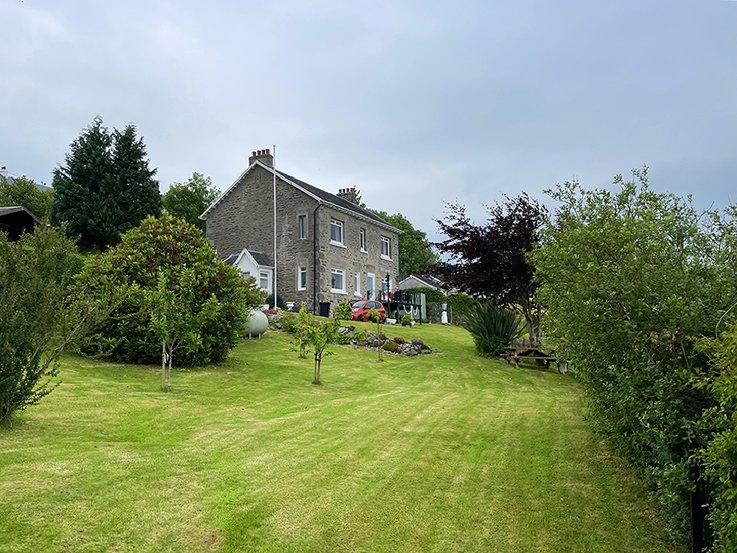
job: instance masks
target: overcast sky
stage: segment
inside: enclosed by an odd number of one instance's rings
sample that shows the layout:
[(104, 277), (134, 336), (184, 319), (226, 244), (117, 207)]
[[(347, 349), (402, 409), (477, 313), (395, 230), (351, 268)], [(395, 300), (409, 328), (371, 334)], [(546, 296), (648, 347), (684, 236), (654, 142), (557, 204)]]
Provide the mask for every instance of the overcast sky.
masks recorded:
[(404, 215), (433, 238), (446, 202), (464, 203), (480, 223), (484, 218), (483, 205), (523, 191), (544, 200), (543, 190), (575, 177), (588, 187), (608, 186), (613, 176), (647, 164), (654, 189), (692, 195), (699, 207), (722, 206), (737, 200), (737, 2), (726, 0), (502, 0), (437, 2), (285, 0), (201, 2), (147, 0), (139, 2), (0, 0), (0, 25), (5, 43), (0, 52), (0, 163), (12, 173), (50, 184), (54, 167), (62, 163), (71, 143), (97, 114), (110, 129), (133, 123), (143, 137), (163, 191), (197, 171), (209, 175), (220, 189), (228, 188), (246, 167), (250, 151), (277, 145), (277, 168), (330, 192), (355, 184), (370, 207)]

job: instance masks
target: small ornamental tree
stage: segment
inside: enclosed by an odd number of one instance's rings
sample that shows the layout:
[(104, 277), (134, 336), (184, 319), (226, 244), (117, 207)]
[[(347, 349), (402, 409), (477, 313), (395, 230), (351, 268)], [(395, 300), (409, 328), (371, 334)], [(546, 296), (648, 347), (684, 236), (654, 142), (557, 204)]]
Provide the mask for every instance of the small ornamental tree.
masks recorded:
[[(367, 318), (369, 321), (376, 322), (376, 331), (378, 339), (385, 339), (383, 333), (383, 321), (379, 311), (375, 309), (371, 309), (367, 314)], [(379, 346), (378, 351), (378, 361), (383, 361), (383, 348)]]
[(158, 219), (149, 217), (137, 228), (125, 234), (120, 244), (90, 260), (83, 273), (81, 283), (91, 293), (98, 291), (101, 279), (112, 279), (118, 288), (127, 291), (126, 298), (85, 347), (90, 351), (100, 351), (100, 343), (109, 346), (111, 355), (117, 359), (137, 363), (156, 363), (160, 360), (162, 340), (175, 349), (170, 352), (174, 366), (186, 366), (222, 361), (244, 331), (249, 309), (263, 304), (263, 294), (252, 281), (243, 279), (238, 270), (218, 260), (215, 251), (196, 228), (179, 219), (166, 215)]
[(152, 331), (162, 340), (162, 391), (172, 392), (171, 372), (175, 353), (180, 350), (194, 351), (201, 347), (202, 341), (200, 329), (219, 316), (219, 304), (213, 294), (203, 304), (199, 304), (195, 295), (196, 285), (196, 276), (194, 270), (190, 267), (178, 265), (168, 270), (159, 269), (156, 288), (148, 291), (146, 309), (150, 315)]
[(330, 319), (311, 325), (308, 332), (308, 344), (313, 353), (314, 359), (314, 378), (312, 384), (321, 385), (321, 364), (323, 356), (333, 354), (327, 348), (336, 342), (338, 337), (339, 321), (335, 319)]

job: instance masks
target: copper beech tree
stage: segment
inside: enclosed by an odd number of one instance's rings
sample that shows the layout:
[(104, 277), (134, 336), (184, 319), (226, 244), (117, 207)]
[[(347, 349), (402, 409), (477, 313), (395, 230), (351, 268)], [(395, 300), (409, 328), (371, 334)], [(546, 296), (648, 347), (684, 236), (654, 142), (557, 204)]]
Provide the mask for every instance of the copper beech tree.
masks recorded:
[(525, 319), (531, 342), (536, 345), (541, 335), (541, 309), (535, 298), (537, 285), (534, 279), (534, 268), (527, 254), (539, 243), (541, 228), (547, 216), (547, 209), (524, 193), (516, 197), (505, 197), (504, 201), (488, 207), (488, 221), (484, 224), (476, 225), (469, 219), (464, 206), (457, 204), (448, 204), (446, 218), (437, 221), (440, 231), (447, 238), (433, 245), (449, 260), (436, 264), (434, 271), (447, 285), (480, 299), (490, 301), (500, 307), (508, 307), (518, 310)]

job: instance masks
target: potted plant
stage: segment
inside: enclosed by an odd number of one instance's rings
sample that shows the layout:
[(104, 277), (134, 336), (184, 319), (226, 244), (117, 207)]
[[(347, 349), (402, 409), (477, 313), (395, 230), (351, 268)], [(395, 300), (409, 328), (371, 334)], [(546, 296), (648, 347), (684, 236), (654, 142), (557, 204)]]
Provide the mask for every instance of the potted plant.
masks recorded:
[(294, 311), (293, 310), (295, 306), (295, 298), (292, 296), (288, 296), (286, 303), (287, 310), (292, 311)]
[(401, 322), (402, 326), (412, 326), (414, 321), (412, 317), (408, 312), (401, 317)]

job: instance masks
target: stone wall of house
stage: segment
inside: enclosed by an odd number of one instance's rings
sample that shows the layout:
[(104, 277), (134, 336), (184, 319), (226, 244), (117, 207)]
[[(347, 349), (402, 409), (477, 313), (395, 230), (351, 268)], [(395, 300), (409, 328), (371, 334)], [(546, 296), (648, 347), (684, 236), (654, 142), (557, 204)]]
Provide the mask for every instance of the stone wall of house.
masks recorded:
[[(368, 290), (368, 273), (374, 274), (374, 292), (380, 288), (388, 273), (390, 276), (392, 287), (396, 287), (398, 271), (398, 237), (397, 233), (381, 227), (370, 221), (362, 219), (349, 213), (324, 205), (318, 210), (321, 235), (318, 261), (320, 280), (321, 302), (330, 302), (332, 307), (344, 300), (352, 301), (365, 297)], [(330, 238), (330, 226), (333, 219), (343, 222), (344, 246), (332, 244)], [(331, 292), (333, 269), (344, 271), (345, 281), (345, 293)], [(391, 260), (381, 259), (381, 235), (390, 239), (391, 249)], [(360, 249), (360, 235), (362, 227), (366, 233), (366, 252)], [(360, 290), (355, 289), (355, 276), (358, 272), (360, 276)]]
[[(392, 288), (396, 287), (398, 271), (398, 235), (371, 222), (324, 204), (317, 209), (318, 201), (278, 179), (277, 184), (277, 291), (285, 300), (293, 298), (299, 303), (307, 303), (308, 310), (318, 312), (318, 305), (313, 305), (314, 278), (313, 263), (314, 256), (313, 237), (317, 230), (317, 286), (316, 303), (330, 303), (331, 309), (342, 300), (354, 301), (367, 293), (367, 273), (375, 274), (375, 289), (380, 289), (387, 274), (391, 276)], [(273, 261), (273, 174), (256, 165), (207, 216), (206, 235), (222, 257), (240, 252), (244, 248), (263, 252)], [(344, 245), (338, 246), (330, 243), (330, 219), (343, 221)], [(344, 293), (331, 292), (332, 269), (344, 270)], [(380, 253), (382, 234), (391, 240), (391, 260), (382, 259)], [(299, 239), (299, 215), (306, 215), (308, 232), (306, 239)], [(305, 290), (298, 290), (299, 267), (307, 268), (307, 285)], [(366, 252), (360, 250), (360, 228), (366, 230)], [(360, 273), (360, 290), (355, 290), (355, 273)]]

